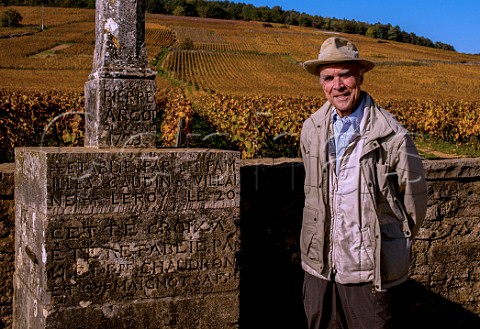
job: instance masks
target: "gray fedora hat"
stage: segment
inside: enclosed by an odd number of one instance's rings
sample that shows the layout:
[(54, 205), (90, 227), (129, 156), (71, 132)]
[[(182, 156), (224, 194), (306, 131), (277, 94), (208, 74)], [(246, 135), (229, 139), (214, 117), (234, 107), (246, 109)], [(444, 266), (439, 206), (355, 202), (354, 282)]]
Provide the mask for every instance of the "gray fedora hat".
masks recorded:
[(305, 61), (302, 65), (308, 73), (319, 76), (319, 67), (323, 65), (344, 62), (355, 62), (359, 64), (363, 67), (364, 72), (371, 70), (375, 65), (373, 62), (359, 58), (359, 52), (356, 46), (350, 41), (344, 38), (338, 37), (330, 37), (323, 42), (317, 59)]

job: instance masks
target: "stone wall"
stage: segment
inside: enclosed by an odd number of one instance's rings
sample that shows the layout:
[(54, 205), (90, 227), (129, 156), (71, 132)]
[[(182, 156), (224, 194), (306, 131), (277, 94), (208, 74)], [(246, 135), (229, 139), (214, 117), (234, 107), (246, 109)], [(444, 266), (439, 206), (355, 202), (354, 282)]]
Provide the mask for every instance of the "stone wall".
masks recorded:
[[(456, 159), (452, 160), (424, 160), (429, 188), (429, 207), (427, 217), (414, 244), (414, 260), (411, 270), (411, 279), (402, 286), (395, 301), (405, 309), (405, 314), (399, 320), (400, 328), (432, 328), (437, 327), (480, 328), (480, 159)], [(240, 328), (302, 328), (304, 321), (301, 299), (301, 288), (303, 273), (301, 269), (298, 243), (303, 205), (303, 167), (299, 159), (265, 159), (244, 162), (241, 169), (241, 226), (242, 238), (240, 297)], [(13, 237), (13, 175), (14, 169), (12, 164), (1, 164), (0, 172), (0, 328), (10, 328), (12, 307)]]
[(13, 278), (14, 266), (14, 213), (14, 172), (15, 168), (14, 164), (0, 164), (0, 328), (10, 328), (12, 319)]
[[(427, 316), (435, 317), (440, 327), (465, 328), (480, 328), (479, 320), (480, 312), (480, 159), (457, 160), (426, 161), (425, 165), (428, 179), (429, 197), (429, 206), (426, 219), (415, 242), (414, 257), (413, 265), (411, 269), (411, 279), (420, 287), (425, 288), (422, 300), (431, 306), (424, 310)], [(457, 320), (453, 317), (458, 314)], [(473, 314), (477, 315), (476, 320)]]

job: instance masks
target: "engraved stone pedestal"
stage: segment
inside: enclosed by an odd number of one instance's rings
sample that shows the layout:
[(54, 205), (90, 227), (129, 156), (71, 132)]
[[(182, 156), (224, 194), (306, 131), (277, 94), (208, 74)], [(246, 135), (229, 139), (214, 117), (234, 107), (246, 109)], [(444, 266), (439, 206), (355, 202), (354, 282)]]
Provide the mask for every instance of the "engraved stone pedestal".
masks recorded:
[(155, 81), (149, 79), (95, 78), (85, 84), (86, 121), (85, 134), (85, 147), (107, 148), (116, 147), (120, 148), (131, 147), (155, 147), (156, 133), (156, 109), (155, 94), (156, 86)]
[(59, 148), (18, 148), (16, 152), (16, 242), (14, 328), (30, 329), (101, 328), (156, 328), (238, 328), (239, 310), (239, 272), (235, 255), (239, 250), (239, 153), (227, 151), (190, 150)]

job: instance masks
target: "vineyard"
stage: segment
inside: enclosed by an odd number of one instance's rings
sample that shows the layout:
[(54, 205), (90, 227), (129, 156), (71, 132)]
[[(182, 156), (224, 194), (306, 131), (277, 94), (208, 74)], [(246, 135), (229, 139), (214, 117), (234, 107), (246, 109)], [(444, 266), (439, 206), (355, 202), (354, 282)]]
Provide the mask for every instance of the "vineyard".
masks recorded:
[[(183, 119), (186, 124), (182, 131), (184, 147), (212, 147), (222, 145), (235, 150), (241, 151), (244, 158), (267, 157), (299, 157), (299, 137), (303, 121), (317, 108), (323, 103), (324, 99), (307, 96), (292, 97), (288, 96), (227, 96), (218, 94), (187, 96), (180, 87), (168, 91), (157, 96), (157, 106), (161, 119), (161, 131), (157, 139), (158, 146), (175, 146), (178, 122)], [(13, 147), (32, 145), (83, 146), (84, 112), (83, 97), (79, 94), (65, 96), (57, 92), (42, 93), (29, 95), (1, 91), (0, 96), (0, 142), (1, 162), (13, 160)], [(456, 144), (462, 144), (477, 147), (480, 134), (480, 102), (454, 101), (388, 100), (380, 101), (384, 107), (395, 115), (400, 121), (412, 131), (415, 139), (426, 139), (441, 140)], [(206, 124), (206, 128), (200, 130), (192, 129), (196, 120)]]
[[(302, 69), (300, 62), (317, 57), (319, 45), (333, 33), (304, 27), (241, 21), (231, 21), (146, 14), (146, 44), (150, 64), (157, 72), (157, 103), (162, 130), (158, 139), (159, 146), (173, 146), (179, 120), (185, 120), (183, 131), (185, 146), (227, 146), (242, 152), (244, 158), (285, 156), (290, 157), (298, 156), (298, 140), (302, 122), (324, 101), (318, 81)], [(0, 39), (0, 146), (3, 157), (0, 162), (11, 161), (13, 146), (38, 144), (46, 141), (55, 145), (83, 145), (83, 88), (92, 67), (95, 38), (94, 9), (45, 8), (45, 30), (39, 30), (41, 20), (39, 7), (15, 7), (23, 16), (23, 26), (14, 29), (0, 28), (0, 37), (29, 31), (30, 35)], [(419, 138), (477, 147), (480, 134), (480, 56), (378, 40), (356, 35), (344, 35), (358, 45), (362, 56), (375, 62), (377, 67), (366, 75), (364, 87), (383, 107), (395, 114)]]

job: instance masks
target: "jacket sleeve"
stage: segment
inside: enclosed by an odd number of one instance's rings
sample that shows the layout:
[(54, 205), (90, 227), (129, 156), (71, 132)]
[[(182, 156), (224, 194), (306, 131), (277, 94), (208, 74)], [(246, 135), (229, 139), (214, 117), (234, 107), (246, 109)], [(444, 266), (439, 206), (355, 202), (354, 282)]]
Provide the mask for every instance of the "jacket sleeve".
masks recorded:
[[(308, 194), (310, 191), (310, 187), (312, 184), (311, 179), (311, 172), (312, 168), (311, 167), (310, 146), (311, 142), (312, 121), (310, 118), (305, 121), (303, 125), (302, 130), (300, 137), (300, 149), (302, 156), (303, 166), (305, 170), (305, 178), (303, 186), (305, 194), (306, 199), (308, 199)], [(308, 203), (308, 200), (305, 201)]]
[(412, 139), (408, 133), (405, 133), (400, 141), (396, 154), (396, 167), (398, 190), (400, 199), (403, 203), (404, 209), (408, 218), (412, 238), (416, 236), (425, 218), (427, 209), (428, 195), (424, 169), (422, 160), (418, 152)]
[(307, 159), (311, 141), (311, 136), (310, 136), (312, 128), (312, 121), (309, 117), (304, 123), (302, 129), (300, 138), (300, 142), (301, 154), (305, 169), (306, 172), (308, 172), (310, 168), (308, 168), (308, 163)]

